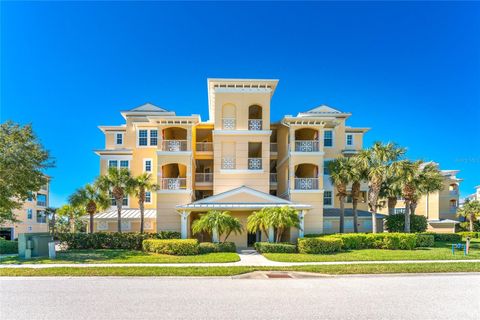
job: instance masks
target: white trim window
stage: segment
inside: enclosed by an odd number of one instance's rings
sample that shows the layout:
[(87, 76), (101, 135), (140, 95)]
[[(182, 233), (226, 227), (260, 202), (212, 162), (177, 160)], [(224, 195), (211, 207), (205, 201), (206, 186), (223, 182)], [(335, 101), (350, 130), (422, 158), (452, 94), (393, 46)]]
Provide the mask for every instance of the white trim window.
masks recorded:
[(33, 218), (33, 210), (31, 209), (27, 209), (26, 211), (27, 215), (27, 219), (30, 220), (34, 219)]
[(152, 202), (151, 192), (150, 191), (146, 191), (145, 194), (145, 203), (149, 204), (153, 203)]
[[(113, 198), (113, 194), (110, 190), (109, 194), (111, 205), (112, 206), (116, 206), (116, 201), (114, 197)], [(124, 195), (123, 201), (122, 202), (122, 206), (124, 207), (128, 207), (129, 199), (128, 200), (128, 195)]]
[(97, 224), (97, 230), (99, 231), (103, 231), (108, 230), (108, 222), (106, 221), (98, 221)]
[(137, 146), (140, 147), (157, 146), (158, 144), (158, 130), (156, 129), (139, 129), (138, 132)]
[(324, 191), (324, 197), (323, 202), (324, 206), (329, 206), (333, 205), (333, 196), (332, 191)]
[(394, 214), (405, 214), (406, 210), (406, 208), (395, 208), (394, 210)]
[(121, 168), (129, 169), (130, 161), (128, 160), (108, 160), (108, 168), (112, 168), (123, 169)]
[(324, 133), (324, 147), (333, 147), (333, 131), (331, 130), (325, 130)]
[(123, 145), (123, 140), (124, 134), (119, 132), (115, 133), (115, 144), (118, 145)]
[(150, 146), (157, 146), (158, 144), (158, 130), (154, 129), (153, 129), (151, 130), (150, 131)]
[(148, 158), (149, 159), (145, 159), (143, 160), (144, 168), (144, 172), (152, 172), (152, 159)]
[(128, 231), (131, 230), (131, 222), (129, 221), (121, 221), (121, 226), (122, 230)]
[(142, 129), (138, 131), (138, 146), (148, 146), (148, 130), (146, 129)]
[(120, 160), (120, 168), (124, 168), (128, 169), (129, 167), (129, 160)]
[(323, 175), (329, 175), (329, 162), (333, 161), (331, 160), (324, 160), (323, 165)]
[(346, 146), (353, 146), (353, 134), (347, 134), (346, 137)]

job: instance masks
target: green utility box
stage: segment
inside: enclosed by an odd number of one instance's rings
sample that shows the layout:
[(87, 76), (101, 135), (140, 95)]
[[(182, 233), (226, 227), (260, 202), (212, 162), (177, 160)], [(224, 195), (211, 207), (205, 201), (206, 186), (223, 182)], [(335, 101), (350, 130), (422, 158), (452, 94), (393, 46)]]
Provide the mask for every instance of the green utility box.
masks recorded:
[(19, 257), (24, 259), (28, 259), (32, 257), (49, 257), (49, 250), (48, 243), (53, 241), (53, 237), (48, 233), (24, 233), (18, 235), (18, 247)]

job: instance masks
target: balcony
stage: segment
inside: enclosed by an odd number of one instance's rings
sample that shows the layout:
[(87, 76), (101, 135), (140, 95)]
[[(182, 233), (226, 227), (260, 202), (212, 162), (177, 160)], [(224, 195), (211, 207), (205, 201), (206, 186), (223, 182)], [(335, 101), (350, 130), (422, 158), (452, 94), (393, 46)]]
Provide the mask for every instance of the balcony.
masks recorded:
[(458, 194), (458, 190), (450, 190), (449, 193), (451, 196), (457, 196)]
[(262, 158), (248, 158), (248, 170), (261, 170), (262, 168)]
[(213, 143), (211, 142), (198, 142), (200, 143), (196, 143), (196, 151), (199, 152), (213, 152)]
[(295, 151), (298, 152), (318, 152), (319, 150), (319, 141), (317, 140), (296, 140), (295, 143)]
[(262, 130), (262, 119), (249, 119), (248, 122), (248, 129), (252, 131), (257, 131)]
[(270, 183), (275, 183), (276, 185), (277, 181), (277, 173), (270, 173)]
[(187, 178), (161, 178), (160, 181), (160, 188), (163, 190), (182, 190), (186, 189), (187, 182)]
[(233, 157), (223, 157), (222, 159), (221, 168), (224, 169), (235, 169), (236, 165), (235, 162), (235, 158)]
[(295, 190), (318, 190), (319, 188), (319, 179), (317, 178), (295, 178)]
[(275, 143), (270, 143), (270, 151), (271, 153), (275, 153), (278, 152), (278, 145), (275, 141)]
[(213, 173), (195, 173), (195, 181), (196, 183), (209, 184), (213, 183)]
[(187, 151), (188, 147), (187, 140), (163, 140), (161, 146), (161, 150), (163, 151), (172, 152)]
[(223, 118), (222, 121), (222, 125), (224, 130), (234, 130), (236, 127), (236, 122), (235, 118)]
[(450, 206), (449, 211), (449, 212), (453, 214), (457, 212), (457, 207), (455, 206)]

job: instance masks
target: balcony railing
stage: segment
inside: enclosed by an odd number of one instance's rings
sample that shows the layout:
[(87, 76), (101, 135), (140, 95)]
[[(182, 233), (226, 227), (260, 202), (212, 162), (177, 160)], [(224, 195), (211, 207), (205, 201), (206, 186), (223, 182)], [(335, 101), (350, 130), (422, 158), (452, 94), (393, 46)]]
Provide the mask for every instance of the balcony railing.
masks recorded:
[(277, 143), (270, 143), (270, 152), (278, 152), (278, 147)]
[(452, 213), (456, 213), (457, 211), (457, 207), (455, 206), (450, 206), (449, 210), (451, 214)]
[(221, 159), (223, 160), (222, 161), (221, 168), (224, 169), (235, 169), (236, 165), (235, 162), (235, 158), (233, 157), (225, 157)]
[(253, 131), (262, 130), (262, 120), (260, 119), (249, 119), (248, 122), (248, 129)]
[(223, 129), (226, 130), (232, 130), (236, 128), (236, 122), (235, 118), (223, 118), (222, 121), (223, 125)]
[(196, 151), (199, 152), (212, 152), (213, 150), (213, 143), (211, 142), (198, 142), (200, 143), (196, 143)]
[(174, 152), (181, 151), (187, 151), (188, 149), (187, 140), (163, 140), (161, 146), (161, 150), (164, 151)]
[(251, 170), (261, 170), (262, 168), (262, 158), (248, 158), (248, 169)]
[(298, 152), (318, 152), (319, 150), (319, 141), (317, 140), (296, 140), (295, 143), (295, 151)]
[(213, 181), (213, 173), (195, 173), (195, 179), (196, 183), (212, 183)]
[(319, 179), (317, 178), (295, 178), (295, 190), (318, 190), (319, 188)]
[(270, 173), (270, 182), (273, 183), (277, 183), (277, 173)]
[(458, 194), (458, 190), (450, 190), (449, 193), (451, 196), (457, 196)]
[(160, 186), (162, 190), (179, 190), (186, 189), (186, 185), (187, 179), (185, 178), (162, 178), (161, 181)]

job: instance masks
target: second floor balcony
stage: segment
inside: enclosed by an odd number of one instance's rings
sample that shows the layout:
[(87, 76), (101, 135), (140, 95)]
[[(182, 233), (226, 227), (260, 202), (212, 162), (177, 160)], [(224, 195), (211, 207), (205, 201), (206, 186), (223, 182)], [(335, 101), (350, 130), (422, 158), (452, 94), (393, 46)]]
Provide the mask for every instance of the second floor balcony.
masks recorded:
[(197, 142), (196, 145), (196, 151), (199, 152), (212, 152), (213, 150), (213, 143), (211, 142)]
[(161, 150), (164, 151), (172, 152), (187, 151), (189, 150), (187, 140), (163, 140), (161, 144)]
[(222, 120), (222, 124), (223, 130), (235, 130), (236, 128), (236, 119), (234, 118), (223, 118)]
[(295, 151), (298, 152), (318, 152), (319, 150), (319, 141), (317, 140), (296, 140), (295, 143)]
[(234, 169), (236, 168), (236, 164), (235, 159), (234, 157), (224, 157), (222, 158), (221, 167), (223, 169)]
[(251, 170), (261, 170), (262, 168), (262, 158), (248, 158), (248, 169)]
[(195, 173), (195, 181), (196, 183), (209, 184), (213, 183), (213, 173)]
[(160, 181), (160, 189), (163, 190), (182, 190), (186, 189), (187, 183), (187, 179), (185, 178), (161, 178)]
[(295, 178), (295, 184), (294, 186), (295, 190), (318, 190), (319, 188), (319, 179), (317, 178)]
[(248, 122), (248, 130), (255, 131), (263, 130), (262, 129), (262, 119), (249, 119)]

